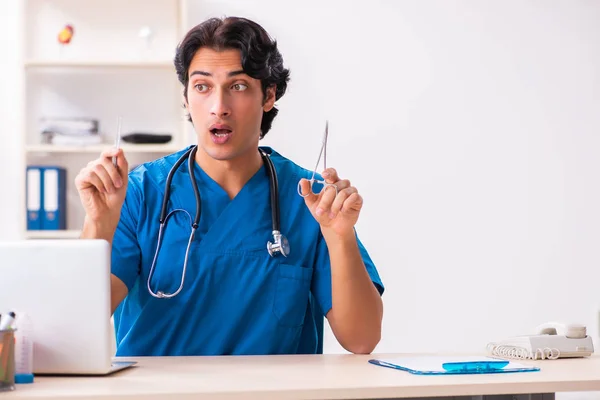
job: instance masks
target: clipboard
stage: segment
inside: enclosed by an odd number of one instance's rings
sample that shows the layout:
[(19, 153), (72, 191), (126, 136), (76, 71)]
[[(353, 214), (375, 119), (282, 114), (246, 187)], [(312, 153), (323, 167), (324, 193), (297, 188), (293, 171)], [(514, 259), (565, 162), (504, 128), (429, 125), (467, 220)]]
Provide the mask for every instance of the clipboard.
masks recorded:
[(540, 371), (540, 368), (497, 358), (485, 357), (454, 356), (446, 357), (429, 355), (415, 356), (398, 357), (386, 359), (370, 359), (369, 363), (379, 366), (396, 369), (419, 375), (446, 375), (469, 374), (482, 374), (505, 373), (528, 372)]

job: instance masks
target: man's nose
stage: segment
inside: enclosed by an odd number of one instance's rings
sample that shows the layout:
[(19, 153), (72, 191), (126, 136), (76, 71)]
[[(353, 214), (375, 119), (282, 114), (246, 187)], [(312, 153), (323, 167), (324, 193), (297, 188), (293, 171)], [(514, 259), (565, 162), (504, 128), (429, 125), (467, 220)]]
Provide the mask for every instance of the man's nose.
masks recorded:
[(228, 102), (227, 98), (223, 90), (217, 90), (213, 98), (213, 103), (211, 109), (211, 114), (219, 118), (229, 116), (231, 113), (231, 109)]

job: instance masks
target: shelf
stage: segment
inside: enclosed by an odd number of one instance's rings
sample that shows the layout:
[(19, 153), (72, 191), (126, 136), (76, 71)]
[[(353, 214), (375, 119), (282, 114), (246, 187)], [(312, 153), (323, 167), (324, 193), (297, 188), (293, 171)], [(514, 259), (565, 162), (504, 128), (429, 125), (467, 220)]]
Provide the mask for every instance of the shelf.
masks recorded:
[(24, 63), (25, 68), (131, 68), (164, 69), (174, 69), (173, 61), (114, 61), (68, 60), (29, 60)]
[[(27, 146), (26, 149), (27, 153), (100, 153), (112, 147), (114, 145), (108, 143), (103, 145), (75, 146), (77, 145), (53, 145), (49, 144), (31, 145)], [(181, 147), (171, 144), (124, 144), (121, 147), (125, 153), (172, 153), (181, 150)]]
[(80, 237), (81, 231), (79, 230), (40, 230), (38, 231), (28, 230), (25, 235), (27, 239), (76, 239)]
[[(181, 151), (195, 138), (182, 105), (181, 85), (178, 80), (173, 59), (176, 47), (188, 28), (187, 0), (158, 0), (150, 2), (143, 0), (96, 0), (92, 1), (68, 0), (17, 0), (25, 4), (13, 13), (23, 24), (20, 30), (26, 40), (19, 41), (15, 48), (21, 56), (17, 58), (23, 99), (14, 106), (19, 122), (5, 127), (20, 138), (20, 158), (15, 173), (24, 174), (17, 189), (21, 198), (26, 199), (28, 187), (38, 188), (35, 182), (27, 181), (26, 167), (31, 165), (46, 166), (60, 166), (66, 170), (66, 184), (59, 189), (67, 203), (66, 230), (27, 230), (26, 204), (18, 205), (19, 227), (16, 236), (28, 239), (75, 239), (80, 237), (85, 211), (80, 204), (74, 178), (88, 162), (98, 158), (102, 152), (113, 149), (117, 128), (117, 116), (123, 115), (122, 134), (139, 132), (171, 134), (171, 142), (163, 144), (136, 144), (121, 139), (120, 146), (125, 153), (131, 169), (141, 164)], [(43, 117), (70, 118), (93, 118), (99, 121), (101, 140), (73, 143), (55, 140), (55, 144), (48, 144), (40, 129)], [(73, 24), (75, 31), (72, 44), (63, 47), (57, 42), (59, 31), (67, 24)], [(151, 37), (148, 41), (140, 34), (143, 27), (151, 28)]]

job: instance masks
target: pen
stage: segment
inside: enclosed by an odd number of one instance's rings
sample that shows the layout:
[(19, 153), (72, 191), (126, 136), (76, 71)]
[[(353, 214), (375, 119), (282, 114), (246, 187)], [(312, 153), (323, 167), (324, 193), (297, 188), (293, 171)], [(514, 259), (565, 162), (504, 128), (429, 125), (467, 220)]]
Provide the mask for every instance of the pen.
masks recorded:
[[(118, 151), (120, 145), (121, 131), (121, 123), (122, 117), (119, 116), (118, 121), (117, 135), (115, 141), (115, 146)], [(112, 162), (113, 160), (113, 164), (116, 168), (117, 164), (117, 158), (118, 157), (114, 156)]]
[(502, 360), (495, 361), (481, 361), (459, 362), (448, 362), (442, 364), (443, 369), (447, 371), (462, 372), (469, 372), (473, 371), (476, 372), (495, 371), (500, 370), (508, 365), (510, 361)]

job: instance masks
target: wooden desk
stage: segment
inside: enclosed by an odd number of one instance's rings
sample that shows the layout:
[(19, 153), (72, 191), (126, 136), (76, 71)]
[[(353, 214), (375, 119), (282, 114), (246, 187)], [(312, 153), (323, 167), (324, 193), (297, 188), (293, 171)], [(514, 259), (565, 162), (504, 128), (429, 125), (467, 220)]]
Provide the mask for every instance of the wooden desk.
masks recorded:
[(553, 392), (586, 391), (600, 391), (600, 358), (550, 360), (533, 362), (542, 368), (539, 372), (488, 375), (422, 376), (370, 364), (366, 361), (377, 356), (339, 355), (314, 356), (190, 357), (136, 358), (137, 366), (103, 377), (35, 377), (35, 384), (17, 385), (16, 391), (0, 394), (2, 399), (148, 399), (235, 399), (239, 398), (282, 399), (300, 398), (309, 399), (394, 398), (523, 394), (536, 394), (514, 397), (503, 396), (482, 398), (505, 399), (553, 399)]

